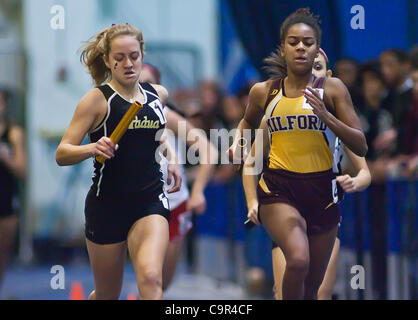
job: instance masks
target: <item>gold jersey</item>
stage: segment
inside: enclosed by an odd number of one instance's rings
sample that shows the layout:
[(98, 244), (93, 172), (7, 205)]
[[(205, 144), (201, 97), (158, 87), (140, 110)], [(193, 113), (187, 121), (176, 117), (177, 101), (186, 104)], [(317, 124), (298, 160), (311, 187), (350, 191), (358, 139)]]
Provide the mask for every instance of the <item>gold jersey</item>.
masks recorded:
[[(272, 169), (282, 169), (293, 172), (302, 173), (320, 172), (330, 170), (333, 166), (333, 155), (335, 144), (335, 135), (327, 127), (313, 112), (312, 108), (307, 102), (304, 96), (293, 98), (286, 97), (283, 93), (283, 80), (278, 80), (273, 83), (269, 93), (269, 98), (266, 104), (265, 113), (270, 139), (270, 150), (268, 162), (268, 167)], [(318, 89), (322, 99), (323, 97), (323, 90), (322, 86), (324, 81), (322, 77), (322, 81), (314, 81), (314, 87)]]

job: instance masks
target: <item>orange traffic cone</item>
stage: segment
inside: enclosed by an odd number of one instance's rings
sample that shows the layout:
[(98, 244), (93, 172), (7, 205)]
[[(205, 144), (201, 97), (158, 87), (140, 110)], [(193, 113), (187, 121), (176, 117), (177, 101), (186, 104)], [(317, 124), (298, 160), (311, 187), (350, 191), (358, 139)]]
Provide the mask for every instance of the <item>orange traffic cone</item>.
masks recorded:
[(80, 282), (76, 281), (71, 284), (71, 286), (69, 300), (85, 300), (85, 297), (82, 285)]
[(137, 298), (135, 294), (131, 293), (127, 295), (127, 300), (137, 300)]

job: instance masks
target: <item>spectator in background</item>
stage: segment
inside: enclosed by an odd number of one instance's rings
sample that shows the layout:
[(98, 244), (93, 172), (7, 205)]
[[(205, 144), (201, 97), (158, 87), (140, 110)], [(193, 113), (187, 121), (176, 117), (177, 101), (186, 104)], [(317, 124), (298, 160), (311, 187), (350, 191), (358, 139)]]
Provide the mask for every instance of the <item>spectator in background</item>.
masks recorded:
[(239, 120), (243, 117), (247, 106), (249, 103), (249, 93), (252, 87), (256, 82), (257, 81), (253, 80), (245, 83), (243, 85), (239, 90), (237, 94), (237, 98), (239, 103), (241, 113), (241, 117)]
[(386, 88), (384, 80), (378, 64), (376, 61), (370, 61), (363, 65), (360, 70), (360, 78), (363, 100), (362, 108), (363, 122), (363, 127), (365, 131), (367, 140), (369, 147), (367, 158), (373, 161), (383, 155), (388, 154), (388, 150), (377, 147), (375, 141), (379, 136), (392, 128), (392, 119), (391, 115), (384, 107), (383, 101)]
[(377, 143), (382, 135), (392, 129), (392, 116), (383, 106), (383, 102), (386, 89), (384, 79), (377, 61), (371, 61), (364, 64), (360, 70), (360, 80), (363, 99), (363, 103), (360, 108), (362, 111), (360, 117), (369, 149), (366, 157), (371, 166), (372, 178), (376, 180), (380, 180), (385, 179), (385, 170), (384, 166), (387, 161), (390, 154), (390, 145), (383, 147)]
[(412, 81), (409, 75), (410, 63), (408, 53), (400, 49), (388, 49), (381, 54), (379, 58), (382, 72), (384, 77), (385, 83), (389, 89), (389, 93), (385, 99), (385, 106), (392, 114), (394, 117), (399, 112), (398, 108), (403, 107), (401, 104), (403, 98), (412, 87)]
[(227, 123), (228, 129), (232, 129), (237, 127), (239, 122), (243, 117), (247, 106), (249, 102), (249, 93), (252, 86), (255, 82), (253, 81), (248, 81), (243, 84), (238, 91), (236, 95), (232, 95), (225, 98), (222, 104), (222, 115)]
[(221, 115), (221, 109), (222, 103), (224, 98), (219, 85), (213, 81), (204, 81), (198, 84), (197, 96), (199, 100), (200, 108), (199, 112), (192, 116), (192, 121), (194, 122), (195, 126), (202, 129), (207, 133), (208, 137), (210, 136), (210, 129), (219, 129), (227, 127), (225, 121)]
[(225, 97), (223, 102), (221, 106), (222, 108), (221, 112), (221, 116), (224, 120), (226, 126), (228, 130), (235, 128), (238, 123), (242, 117), (243, 113), (239, 103), (239, 101), (237, 97), (233, 95), (230, 95)]
[[(228, 129), (229, 125), (227, 118), (223, 111), (223, 104), (225, 104), (225, 98), (218, 83), (211, 81), (204, 81), (199, 84), (197, 94), (200, 106), (200, 111), (191, 117), (191, 121), (195, 127), (203, 129), (211, 141), (218, 149), (222, 146), (220, 138), (226, 139), (225, 137), (220, 135), (218, 137), (218, 141), (213, 141), (209, 131), (212, 129), (218, 130), (223, 129)], [(213, 181), (219, 183), (229, 183), (235, 175), (232, 164), (223, 164), (216, 167), (213, 178)], [(190, 170), (188, 174), (193, 174)]]
[(344, 58), (336, 62), (335, 67), (335, 77), (339, 78), (346, 86), (349, 91), (354, 107), (358, 109), (361, 105), (361, 89), (358, 84), (358, 80), (360, 64), (356, 60), (349, 58)]
[(183, 89), (177, 89), (173, 94), (173, 98), (172, 100), (175, 105), (179, 107), (180, 111), (188, 118), (192, 118), (200, 112), (199, 102), (197, 97), (195, 91), (191, 89), (185, 89), (181, 88)]
[(0, 284), (6, 268), (9, 252), (15, 238), (18, 221), (18, 217), (14, 200), (15, 200), (17, 189), (17, 180), (24, 177), (26, 173), (26, 155), (24, 139), (24, 132), (22, 128), (8, 119), (7, 114), (7, 105), (8, 99), (6, 90), (0, 88)]
[(404, 104), (405, 115), (398, 131), (397, 140), (397, 156), (389, 163), (388, 170), (394, 175), (400, 175), (404, 177), (416, 178), (418, 175), (417, 167), (418, 169), (418, 47), (411, 51), (411, 56), (410, 60), (411, 64), (411, 70), (410, 75), (413, 87), (408, 92), (410, 93), (405, 96)]
[[(412, 92), (412, 81), (409, 75), (410, 63), (407, 52), (400, 49), (388, 49), (381, 54), (379, 59), (386, 86), (388, 87), (388, 92), (383, 102), (383, 107), (389, 111), (393, 117), (394, 125), (393, 129), (388, 131), (384, 134), (376, 141), (376, 145), (380, 148), (386, 148), (390, 145), (402, 139), (404, 129), (403, 126), (406, 119), (407, 107), (406, 109), (407, 101), (410, 101)], [(402, 151), (398, 149), (393, 150), (393, 154), (397, 154)]]

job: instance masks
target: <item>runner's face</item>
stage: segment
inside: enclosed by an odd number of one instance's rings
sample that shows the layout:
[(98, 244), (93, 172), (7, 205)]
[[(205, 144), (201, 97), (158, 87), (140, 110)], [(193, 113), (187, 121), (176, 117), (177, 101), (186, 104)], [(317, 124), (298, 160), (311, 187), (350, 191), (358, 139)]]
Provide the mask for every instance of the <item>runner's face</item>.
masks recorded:
[(127, 35), (119, 36), (112, 40), (108, 60), (104, 59), (107, 66), (111, 71), (112, 75), (112, 79), (116, 79), (120, 84), (130, 86), (138, 82), (142, 67), (142, 63), (143, 57), (139, 42), (134, 36)]
[(317, 58), (314, 61), (313, 67), (312, 69), (312, 73), (315, 77), (319, 78), (326, 77), (327, 75), (326, 63), (325, 58), (322, 54), (319, 54)]
[(394, 54), (393, 54), (389, 52), (382, 53), (380, 59), (381, 69), (387, 85), (390, 87), (392, 87), (396, 86), (399, 81), (402, 77), (402, 72), (403, 70), (402, 65), (397, 59)]
[(312, 69), (315, 57), (318, 55), (319, 50), (314, 30), (309, 26), (303, 23), (299, 23), (291, 26), (288, 30), (285, 40), (284, 45), (282, 45), (282, 55), (284, 55), (288, 68), (296, 74), (303, 74), (310, 73)]

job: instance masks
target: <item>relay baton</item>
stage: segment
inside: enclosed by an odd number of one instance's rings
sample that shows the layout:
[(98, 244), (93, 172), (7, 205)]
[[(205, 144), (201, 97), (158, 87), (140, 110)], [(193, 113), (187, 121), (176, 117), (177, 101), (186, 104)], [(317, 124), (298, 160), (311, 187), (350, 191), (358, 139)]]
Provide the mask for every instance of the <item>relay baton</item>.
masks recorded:
[(257, 225), (249, 219), (247, 219), (244, 223), (245, 226), (248, 230), (253, 228), (253, 227)]
[[(136, 101), (130, 106), (130, 107), (125, 114), (116, 127), (112, 133), (110, 137), (110, 140), (116, 145), (125, 133), (129, 125), (133, 120), (139, 111), (143, 108), (142, 104)], [(106, 159), (102, 156), (97, 156), (95, 160), (102, 164), (103, 164), (105, 160)]]

